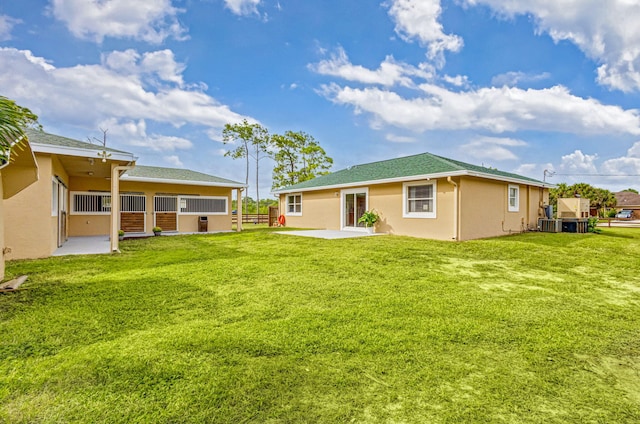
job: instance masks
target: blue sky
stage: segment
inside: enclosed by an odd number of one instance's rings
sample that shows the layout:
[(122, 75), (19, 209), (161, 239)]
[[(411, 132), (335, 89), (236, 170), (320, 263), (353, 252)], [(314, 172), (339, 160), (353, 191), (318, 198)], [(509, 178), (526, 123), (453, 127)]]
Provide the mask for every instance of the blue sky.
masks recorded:
[[(334, 171), (355, 164), (427, 152), (542, 179), (544, 169), (557, 172), (548, 182), (586, 182), (615, 191), (631, 187), (640, 189), (640, 40), (640, 2), (624, 0), (474, 0), (298, 1), (278, 0), (23, 0), (0, 3), (0, 93), (35, 111), (46, 131), (83, 140), (103, 136), (99, 128), (108, 129), (108, 146), (136, 153), (139, 164), (187, 168), (240, 181), (244, 179), (244, 163), (223, 156), (222, 127), (245, 118), (262, 124), (274, 134), (292, 130), (312, 134), (334, 160)], [(272, 162), (261, 161), (261, 197), (270, 191)]]

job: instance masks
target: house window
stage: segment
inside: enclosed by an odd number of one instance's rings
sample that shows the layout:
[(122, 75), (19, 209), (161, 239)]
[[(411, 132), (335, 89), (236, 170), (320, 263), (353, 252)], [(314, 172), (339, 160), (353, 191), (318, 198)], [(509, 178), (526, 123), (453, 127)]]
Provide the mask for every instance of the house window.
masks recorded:
[(210, 214), (225, 215), (228, 213), (227, 208), (227, 197), (212, 197), (199, 196), (195, 197), (180, 197), (180, 214)]
[(59, 192), (58, 183), (56, 179), (52, 179), (52, 197), (51, 212), (51, 216), (56, 216), (58, 215), (59, 205)]
[(436, 218), (436, 192), (437, 187), (435, 181), (431, 182), (415, 182), (403, 184), (403, 218)]
[(302, 194), (293, 194), (291, 195), (287, 195), (286, 215), (293, 216), (302, 216)]
[(520, 189), (518, 185), (511, 185), (511, 183), (508, 187), (508, 212), (519, 212), (519, 195)]
[(73, 192), (72, 193), (71, 198), (72, 202), (70, 214), (90, 215), (94, 214), (101, 215), (106, 215), (111, 213), (111, 197), (110, 193)]

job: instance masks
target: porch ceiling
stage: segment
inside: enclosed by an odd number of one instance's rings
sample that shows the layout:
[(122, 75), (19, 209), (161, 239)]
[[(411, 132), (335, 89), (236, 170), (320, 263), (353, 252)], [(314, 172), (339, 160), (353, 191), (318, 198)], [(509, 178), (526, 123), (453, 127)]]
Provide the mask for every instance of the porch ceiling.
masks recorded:
[(104, 163), (100, 158), (69, 156), (57, 156), (66, 172), (71, 177), (82, 177), (105, 178), (111, 178), (111, 165), (125, 165), (128, 163), (121, 161), (114, 161), (108, 160)]

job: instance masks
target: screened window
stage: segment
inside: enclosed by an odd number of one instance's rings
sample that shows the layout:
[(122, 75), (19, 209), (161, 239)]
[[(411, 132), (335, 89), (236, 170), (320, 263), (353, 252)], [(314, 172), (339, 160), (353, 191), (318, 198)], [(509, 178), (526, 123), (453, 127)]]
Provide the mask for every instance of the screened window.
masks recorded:
[(143, 195), (120, 195), (120, 208), (121, 212), (146, 212), (146, 197)]
[(406, 218), (436, 218), (436, 182), (421, 182), (419, 183), (405, 183), (403, 193), (404, 200), (403, 215)]
[(302, 215), (302, 195), (300, 194), (287, 195), (287, 215)]
[(519, 186), (515, 185), (509, 185), (508, 188), (508, 210), (511, 212), (518, 212), (519, 210)]
[(227, 214), (227, 197), (180, 197), (180, 214)]
[(111, 210), (111, 195), (107, 193), (84, 193), (74, 192), (71, 197), (72, 199), (72, 207), (71, 214), (109, 214)]

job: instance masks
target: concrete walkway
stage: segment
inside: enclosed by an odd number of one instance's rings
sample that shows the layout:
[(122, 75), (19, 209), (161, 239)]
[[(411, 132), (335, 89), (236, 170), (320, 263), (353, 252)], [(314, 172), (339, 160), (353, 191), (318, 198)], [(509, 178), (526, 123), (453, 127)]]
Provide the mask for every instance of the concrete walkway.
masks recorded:
[(327, 230), (301, 230), (299, 231), (285, 231), (275, 232), (278, 234), (290, 235), (307, 237), (327, 239), (335, 239), (354, 238), (359, 237), (378, 236), (384, 234), (370, 234), (366, 232), (356, 231), (349, 231)]
[(83, 237), (71, 237), (60, 247), (51, 256), (77, 255), (80, 254), (104, 254), (109, 253), (110, 245), (109, 236), (87, 236)]

